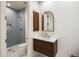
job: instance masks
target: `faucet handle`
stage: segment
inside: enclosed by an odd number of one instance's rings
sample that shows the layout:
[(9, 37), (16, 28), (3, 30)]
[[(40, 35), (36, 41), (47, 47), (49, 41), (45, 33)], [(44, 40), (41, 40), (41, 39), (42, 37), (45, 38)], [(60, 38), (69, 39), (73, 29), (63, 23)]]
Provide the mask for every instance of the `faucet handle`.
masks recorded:
[(49, 34), (48, 37), (49, 38), (50, 38)]

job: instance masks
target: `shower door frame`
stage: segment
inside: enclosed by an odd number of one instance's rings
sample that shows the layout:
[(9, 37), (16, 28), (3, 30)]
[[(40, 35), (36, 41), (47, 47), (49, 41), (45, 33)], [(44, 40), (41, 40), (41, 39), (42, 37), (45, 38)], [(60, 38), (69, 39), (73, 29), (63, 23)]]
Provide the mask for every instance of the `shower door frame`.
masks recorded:
[[(0, 55), (1, 57), (7, 57), (7, 45), (6, 45), (7, 43), (6, 44), (7, 34), (6, 33), (8, 32), (6, 30), (8, 29), (6, 28), (6, 20), (5, 20), (5, 16), (6, 16), (6, 1), (1, 1), (1, 3), (0, 3), (0, 8), (1, 10), (0, 10), (0, 15), (1, 17), (0, 17)], [(29, 19), (29, 6), (28, 6), (29, 2), (27, 2), (27, 6), (25, 7), (25, 16), (26, 16), (26, 9), (27, 9), (27, 16), (28, 17), (26, 22), (26, 17), (25, 17), (25, 42), (27, 42), (29, 38), (29, 28), (28, 27), (29, 27), (29, 20), (28, 19)], [(27, 56), (29, 52), (27, 52)], [(26, 32), (27, 32), (27, 35)], [(26, 29), (28, 29), (26, 30)], [(27, 47), (27, 48), (29, 48)], [(26, 8), (27, 7), (27, 8)], [(28, 45), (28, 44), (27, 44)]]

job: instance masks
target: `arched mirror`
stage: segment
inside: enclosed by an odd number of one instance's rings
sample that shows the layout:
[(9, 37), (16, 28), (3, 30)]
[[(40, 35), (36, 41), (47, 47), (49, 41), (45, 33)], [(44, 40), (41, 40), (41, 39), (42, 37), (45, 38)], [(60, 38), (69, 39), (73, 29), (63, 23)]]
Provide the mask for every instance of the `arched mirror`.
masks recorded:
[(47, 11), (43, 13), (42, 18), (42, 31), (54, 32), (54, 15), (51, 11)]

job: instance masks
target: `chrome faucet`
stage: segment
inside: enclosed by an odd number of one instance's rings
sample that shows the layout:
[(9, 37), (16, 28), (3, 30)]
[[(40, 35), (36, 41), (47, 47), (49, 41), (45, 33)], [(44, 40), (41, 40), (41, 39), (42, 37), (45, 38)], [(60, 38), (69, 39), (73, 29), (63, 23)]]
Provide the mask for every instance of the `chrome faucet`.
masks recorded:
[(44, 37), (49, 38), (49, 35), (46, 33), (44, 33)]
[(46, 39), (48, 35), (46, 32), (45, 35)]

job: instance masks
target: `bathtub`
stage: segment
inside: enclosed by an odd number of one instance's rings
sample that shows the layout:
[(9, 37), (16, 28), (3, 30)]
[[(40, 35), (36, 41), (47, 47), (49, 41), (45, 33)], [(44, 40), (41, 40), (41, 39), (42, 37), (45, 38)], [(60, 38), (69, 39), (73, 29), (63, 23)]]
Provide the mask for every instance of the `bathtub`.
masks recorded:
[(7, 48), (7, 56), (10, 57), (21, 57), (27, 54), (27, 44), (26, 43), (22, 43), (22, 44), (17, 45)]

